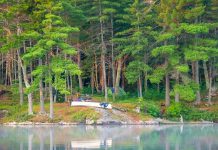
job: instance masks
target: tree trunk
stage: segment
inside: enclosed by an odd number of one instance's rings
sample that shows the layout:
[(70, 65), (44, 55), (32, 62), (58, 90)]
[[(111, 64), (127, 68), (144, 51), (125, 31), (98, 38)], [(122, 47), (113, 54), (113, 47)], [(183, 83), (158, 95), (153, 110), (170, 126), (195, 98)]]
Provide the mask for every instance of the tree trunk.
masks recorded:
[[(101, 32), (100, 30), (101, 34), (100, 32), (101, 36), (101, 53), (102, 69), (103, 78), (104, 88), (105, 99), (107, 102), (108, 96), (107, 88), (106, 75), (106, 67), (105, 60), (106, 48), (104, 40), (104, 37), (103, 24), (102, 20), (100, 18), (100, 28)], [(101, 1), (99, 0), (99, 4), (100, 8), (99, 16), (102, 16), (102, 14)]]
[[(78, 48), (77, 62), (79, 67), (80, 70), (81, 68), (81, 55), (80, 48)], [(83, 84), (81, 76), (79, 74), (78, 78), (79, 82), (79, 87), (81, 91), (83, 88)]]
[[(177, 91), (175, 94), (175, 102), (179, 102), (179, 93)], [(179, 72), (177, 70), (176, 75), (176, 84), (179, 84)]]
[[(28, 79), (26, 69), (26, 67), (23, 63), (22, 65), (22, 61), (19, 54), (18, 55), (18, 63), (20, 64), (21, 68), (22, 68), (24, 81), (26, 88), (29, 88), (30, 86)], [(28, 114), (31, 115), (33, 114), (33, 106), (32, 97), (32, 93), (29, 93), (28, 96)]]
[(139, 97), (142, 98), (143, 97), (142, 94), (142, 86), (141, 75), (139, 75), (138, 83), (139, 87)]
[(119, 93), (119, 89), (120, 85), (119, 87), (120, 83), (121, 76), (122, 62), (122, 58), (119, 58), (117, 61), (117, 72), (115, 86), (115, 93), (118, 94)]
[(97, 93), (101, 92), (99, 90), (98, 77), (98, 67), (97, 62), (96, 53), (94, 53), (95, 57), (95, 65), (94, 63), (95, 67), (95, 84)]
[[(49, 91), (50, 105), (50, 114), (49, 116), (52, 120), (53, 118), (53, 98), (52, 85), (51, 81), (49, 81)], [(51, 76), (50, 72), (49, 70), (50, 78)]]
[(50, 79), (49, 82), (49, 92), (50, 106), (50, 112), (49, 116), (52, 120), (54, 115), (53, 108), (53, 96), (52, 81), (51, 66), (49, 64), (50, 59), (48, 55), (48, 64), (49, 66), (48, 75)]
[[(23, 87), (22, 78), (21, 65), (19, 61), (18, 62), (18, 73), (19, 87), (20, 101), (20, 105), (23, 105), (24, 99)], [(18, 56), (20, 52), (19, 51), (18, 49), (17, 52)]]
[[(115, 88), (115, 75), (114, 60), (114, 44), (113, 40), (111, 42), (111, 57), (112, 61), (111, 59), (112, 63), (111, 65), (112, 67), (112, 83), (113, 81), (112, 85), (113, 83), (113, 88)], [(113, 39), (114, 35), (114, 32), (113, 29), (114, 31), (113, 26), (113, 14), (111, 14), (111, 38)]]
[(94, 80), (94, 65), (92, 66), (91, 77), (91, 83), (92, 95), (94, 94), (94, 83), (95, 85)]
[(191, 66), (192, 64), (192, 80), (194, 80), (195, 81), (196, 74), (195, 76), (196, 73), (195, 62), (192, 62)]
[[(195, 65), (196, 72), (195, 75), (196, 75), (195, 77), (196, 85), (197, 83), (200, 87), (199, 80), (199, 62), (197, 61), (196, 60)], [(196, 102), (198, 105), (201, 101), (200, 90), (197, 90), (196, 95)]]
[(208, 72), (207, 65), (205, 61), (203, 61), (204, 77), (205, 75), (206, 88), (208, 91), (209, 87), (209, 77)]
[(165, 91), (166, 89), (165, 94), (165, 103), (166, 107), (170, 106), (170, 93), (169, 95), (170, 91), (170, 88), (169, 75), (170, 74), (166, 73), (165, 78)]
[[(40, 113), (43, 114), (45, 113), (44, 104), (43, 88), (42, 77), (41, 78), (39, 82), (39, 88), (40, 102)], [(42, 59), (39, 59), (39, 66), (42, 66)]]
[(213, 68), (212, 63), (210, 63), (209, 68), (209, 84), (208, 97), (208, 102), (211, 106), (212, 103), (211, 100), (212, 94), (212, 90), (213, 76)]

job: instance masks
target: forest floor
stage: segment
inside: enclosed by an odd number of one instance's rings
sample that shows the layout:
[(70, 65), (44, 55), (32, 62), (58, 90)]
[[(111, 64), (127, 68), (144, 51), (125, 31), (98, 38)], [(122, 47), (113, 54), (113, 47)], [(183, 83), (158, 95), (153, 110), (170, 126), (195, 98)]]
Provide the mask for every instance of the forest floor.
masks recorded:
[[(148, 114), (141, 112), (137, 112), (138, 105), (137, 100), (133, 100), (133, 98), (120, 101), (111, 101), (113, 108), (112, 110), (99, 108), (81, 107), (71, 107), (69, 102), (59, 103), (54, 103), (54, 119), (49, 119), (49, 101), (45, 101), (45, 113), (39, 113), (40, 110), (39, 101), (34, 100), (33, 110), (35, 115), (28, 115), (27, 112), (28, 108), (27, 105), (27, 101), (25, 101), (24, 105), (20, 106), (18, 100), (11, 100), (14, 99), (10, 94), (6, 93), (7, 94), (1, 94), (0, 99), (0, 124), (5, 123), (12, 123), (10, 122), (19, 123), (53, 123), (66, 124), (70, 123), (75, 124), (156, 124), (158, 123), (155, 118)], [(197, 106), (198, 109), (210, 112), (218, 112), (218, 101), (214, 101), (213, 105), (208, 105), (206, 101)], [(103, 101), (101, 97), (94, 96), (92, 101)]]
[[(39, 113), (40, 109), (39, 102), (34, 99), (33, 109), (34, 115), (28, 115), (27, 112), (28, 108), (26, 100), (23, 105), (24, 106), (20, 106), (18, 100), (10, 100), (13, 99), (10, 94), (7, 93), (0, 96), (0, 123), (22, 123), (26, 122), (26, 123), (30, 122), (35, 123), (58, 123), (65, 124), (69, 123), (82, 124), (150, 124), (154, 124), (153, 120), (154, 118), (149, 115), (141, 113), (137, 113), (135, 109), (137, 105), (130, 103), (113, 103), (114, 110), (113, 108), (112, 110), (100, 108), (80, 107), (71, 107), (69, 102), (59, 103), (54, 103), (54, 119), (49, 119), (49, 101), (45, 101), (45, 113)], [(97, 98), (92, 101), (99, 101)]]

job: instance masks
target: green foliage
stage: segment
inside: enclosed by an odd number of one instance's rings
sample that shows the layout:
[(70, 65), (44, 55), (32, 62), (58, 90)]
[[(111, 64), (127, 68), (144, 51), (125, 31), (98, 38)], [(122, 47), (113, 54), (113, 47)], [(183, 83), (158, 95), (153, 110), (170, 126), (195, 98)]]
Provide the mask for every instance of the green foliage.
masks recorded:
[(87, 120), (92, 120), (96, 121), (99, 117), (99, 114), (92, 109), (85, 110), (81, 109), (82, 110), (79, 110), (75, 112), (71, 115), (71, 121), (75, 122), (79, 122), (83, 123)]
[(174, 53), (177, 48), (177, 46), (175, 45), (163, 45), (165, 46), (158, 47), (152, 50), (152, 56), (156, 57), (160, 55), (170, 55)]
[[(116, 99), (123, 99), (127, 98), (127, 94), (123, 88), (119, 87), (118, 92), (116, 95)], [(112, 97), (113, 96), (112, 89), (110, 88), (108, 88), (108, 96)]]
[(209, 121), (213, 121), (217, 120), (218, 116), (215, 112), (211, 112), (199, 110), (191, 106), (180, 103), (176, 103), (167, 108), (165, 115), (168, 119), (176, 119), (180, 118), (180, 115), (182, 115), (183, 119), (187, 121), (199, 121), (204, 120)]
[(199, 90), (199, 86), (194, 83), (189, 83), (191, 84), (184, 85), (178, 84), (174, 85), (174, 89), (173, 93), (170, 94), (175, 95), (175, 93), (178, 93), (182, 101), (183, 100), (188, 101), (190, 102), (195, 100), (196, 96), (196, 91)]
[(182, 73), (187, 73), (189, 70), (189, 66), (185, 64), (181, 64), (177, 66), (176, 65), (176, 70), (177, 70)]
[(181, 24), (180, 28), (181, 27), (184, 31), (185, 29), (185, 32), (192, 34), (204, 33), (208, 33), (209, 31), (208, 27), (202, 24)]
[(150, 70), (150, 67), (144, 63), (139, 61), (132, 61), (132, 63), (131, 61), (127, 67), (125, 74), (126, 79), (127, 77), (128, 83), (135, 83), (138, 79), (141, 74), (142, 73), (147, 71)]
[(164, 91), (157, 91), (157, 89), (149, 88), (151, 89), (149, 89), (145, 92), (143, 96), (145, 100), (155, 100), (153, 101), (157, 100), (155, 101), (159, 100), (164, 99), (164, 95), (165, 95)]
[(145, 113), (149, 114), (154, 117), (160, 117), (160, 107), (157, 105), (158, 104), (152, 101), (146, 100), (142, 101), (141, 99), (140, 104), (141, 102), (140, 107), (141, 111)]
[(173, 103), (175, 104), (171, 104), (166, 110), (166, 113), (165, 114), (167, 118), (179, 118), (180, 116), (181, 114), (185, 120), (186, 119), (186, 115), (190, 115), (189, 114), (191, 111), (191, 109), (183, 104), (181, 103)]
[(151, 74), (151, 75), (148, 76), (148, 78), (151, 82), (152, 83), (160, 83), (162, 79), (165, 74), (165, 72), (166, 72), (164, 68), (160, 67), (159, 67), (155, 69), (154, 69)]

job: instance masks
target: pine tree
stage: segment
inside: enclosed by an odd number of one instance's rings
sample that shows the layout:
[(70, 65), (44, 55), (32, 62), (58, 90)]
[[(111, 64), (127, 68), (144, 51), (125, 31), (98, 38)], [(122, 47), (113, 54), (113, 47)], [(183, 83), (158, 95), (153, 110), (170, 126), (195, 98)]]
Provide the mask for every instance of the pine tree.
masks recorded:
[(79, 70), (77, 65), (72, 62), (72, 61), (65, 58), (65, 55), (72, 55), (76, 54), (75, 48), (74, 48), (65, 42), (70, 32), (79, 32), (78, 28), (74, 27), (71, 27), (63, 22), (63, 19), (59, 16), (59, 12), (63, 9), (61, 2), (53, 1), (46, 1), (42, 0), (41, 2), (37, 1), (36, 9), (33, 13), (33, 17), (36, 17), (35, 20), (38, 20), (38, 31), (39, 37), (36, 44), (31, 48), (29, 48), (27, 53), (22, 58), (27, 62), (30, 60), (41, 58), (46, 60), (46, 63), (37, 67), (33, 72), (35, 79), (33, 85), (34, 88), (38, 86), (43, 74), (44, 77), (44, 81), (49, 84), (50, 110), (50, 118), (53, 118), (53, 88), (54, 88), (63, 94), (70, 94), (65, 85), (66, 83), (65, 78), (62, 76), (68, 71), (73, 75), (80, 74), (80, 70)]

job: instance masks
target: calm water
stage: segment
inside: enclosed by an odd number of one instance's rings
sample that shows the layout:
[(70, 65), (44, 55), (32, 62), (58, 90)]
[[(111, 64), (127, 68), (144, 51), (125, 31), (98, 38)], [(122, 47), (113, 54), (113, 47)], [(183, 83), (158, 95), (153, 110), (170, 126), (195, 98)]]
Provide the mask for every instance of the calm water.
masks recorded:
[(53, 126), (47, 127), (43, 126), (39, 127), (4, 127), (0, 126), (0, 150), (71, 150), (90, 149), (94, 149), (133, 150), (203, 150), (218, 150), (218, 125), (188, 125), (180, 126), (174, 125), (176, 126), (71, 126), (61, 127)]

